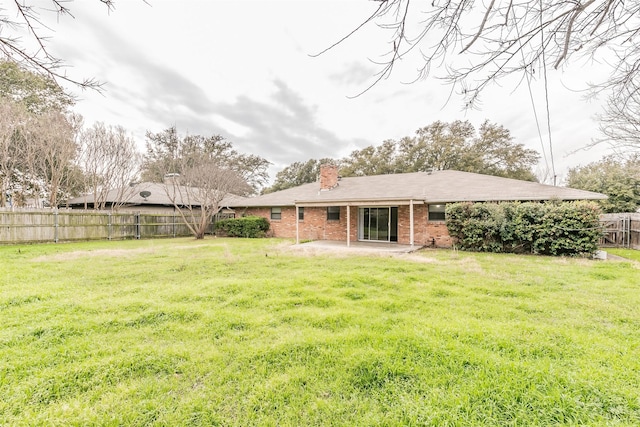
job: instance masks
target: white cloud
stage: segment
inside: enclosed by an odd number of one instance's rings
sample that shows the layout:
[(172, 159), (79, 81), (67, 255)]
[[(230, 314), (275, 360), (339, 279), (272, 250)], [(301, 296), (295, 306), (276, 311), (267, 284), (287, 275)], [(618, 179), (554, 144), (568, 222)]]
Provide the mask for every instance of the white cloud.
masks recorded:
[[(96, 0), (69, 4), (77, 19), (50, 23), (57, 30), (49, 46), (74, 67), (68, 71), (74, 76), (93, 77), (107, 82), (105, 96), (90, 92), (82, 92), (76, 109), (90, 123), (98, 120), (127, 127), (142, 144), (146, 130), (157, 132), (175, 124), (184, 133), (220, 134), (233, 141), (239, 150), (263, 156), (274, 163), (274, 172), (290, 163), (320, 157), (342, 157), (354, 149), (413, 134), (415, 130), (438, 120), (468, 119), (477, 127), (486, 119), (509, 128), (516, 141), (542, 152), (527, 86), (514, 80), (491, 88), (484, 95), (481, 111), (461, 112), (461, 99), (439, 80), (433, 78), (406, 85), (415, 75), (415, 65), (406, 60), (398, 71), (359, 97), (348, 99), (369, 86), (378, 68), (373, 62), (388, 50), (386, 35), (372, 25), (318, 58), (311, 57), (354, 29), (378, 4), (372, 1), (191, 1), (151, 0), (149, 7), (144, 2), (117, 0), (117, 9), (110, 15)], [(553, 146), (558, 173), (564, 173), (567, 167), (599, 159), (604, 150), (574, 153), (596, 136), (597, 126), (593, 118), (600, 104), (583, 102), (580, 94), (568, 89), (581, 88), (595, 69), (591, 63), (565, 72), (550, 72), (549, 91)], [(539, 79), (532, 87), (543, 134), (543, 143), (548, 146), (543, 86)]]

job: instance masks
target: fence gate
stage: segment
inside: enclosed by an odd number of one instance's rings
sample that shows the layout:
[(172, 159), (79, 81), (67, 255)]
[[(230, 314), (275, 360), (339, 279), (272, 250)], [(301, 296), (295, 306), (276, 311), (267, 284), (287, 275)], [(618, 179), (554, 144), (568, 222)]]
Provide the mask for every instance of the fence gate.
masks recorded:
[(599, 244), (604, 247), (613, 247), (638, 248), (640, 231), (639, 229), (640, 219), (640, 214), (606, 214), (601, 216), (601, 223), (604, 234)]

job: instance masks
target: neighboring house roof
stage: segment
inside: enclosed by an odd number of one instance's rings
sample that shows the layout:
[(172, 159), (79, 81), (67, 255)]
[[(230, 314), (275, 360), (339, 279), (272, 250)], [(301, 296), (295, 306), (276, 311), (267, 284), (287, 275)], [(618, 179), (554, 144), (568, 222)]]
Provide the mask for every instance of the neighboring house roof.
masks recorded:
[[(121, 189), (114, 189), (107, 192), (106, 201), (107, 205), (115, 204), (132, 205), (136, 206), (147, 205), (173, 206), (173, 202), (169, 196), (174, 190), (172, 184), (143, 182)], [(70, 199), (66, 204), (70, 206), (84, 206), (84, 204), (93, 205), (95, 198), (95, 194), (90, 194)], [(238, 203), (242, 204), (244, 197), (229, 194), (223, 198), (219, 206), (229, 206), (229, 203)], [(195, 202), (189, 203), (185, 200), (178, 200), (178, 205), (186, 205), (199, 206), (199, 203)], [(146, 198), (141, 195), (144, 192), (150, 193)]]
[(335, 188), (321, 191), (318, 183), (312, 183), (252, 198), (247, 198), (231, 207), (253, 207), (307, 205), (342, 205), (351, 203), (415, 201), (427, 203), (501, 201), (583, 200), (596, 200), (608, 198), (603, 194), (564, 187), (559, 187), (532, 182), (466, 172), (444, 170), (432, 172), (422, 172), (341, 178)]

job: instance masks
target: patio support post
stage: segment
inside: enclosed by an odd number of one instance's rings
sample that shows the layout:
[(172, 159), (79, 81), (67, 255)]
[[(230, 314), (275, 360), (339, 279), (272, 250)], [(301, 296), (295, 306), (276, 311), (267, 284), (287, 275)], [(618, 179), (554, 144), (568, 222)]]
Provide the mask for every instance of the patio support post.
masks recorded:
[(348, 205), (346, 206), (347, 210), (347, 247), (350, 247), (350, 205)]
[(299, 207), (296, 203), (295, 208), (295, 214), (296, 234), (296, 244), (298, 244), (300, 243), (299, 236)]
[(410, 245), (414, 247), (414, 209), (413, 200), (410, 200)]

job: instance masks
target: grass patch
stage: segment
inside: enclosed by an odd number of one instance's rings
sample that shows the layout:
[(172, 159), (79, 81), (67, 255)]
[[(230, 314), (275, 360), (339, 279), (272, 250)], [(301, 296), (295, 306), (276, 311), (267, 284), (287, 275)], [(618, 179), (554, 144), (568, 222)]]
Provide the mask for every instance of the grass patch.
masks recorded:
[(605, 248), (606, 252), (631, 260), (640, 262), (640, 250), (629, 249), (619, 248)]
[(427, 251), (406, 256), (344, 255), (300, 256), (280, 240), (176, 239), (0, 247), (0, 425), (262, 425), (414, 425), (453, 426), (640, 425), (640, 270), (637, 263), (440, 251)]

